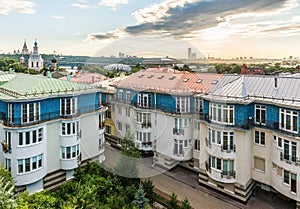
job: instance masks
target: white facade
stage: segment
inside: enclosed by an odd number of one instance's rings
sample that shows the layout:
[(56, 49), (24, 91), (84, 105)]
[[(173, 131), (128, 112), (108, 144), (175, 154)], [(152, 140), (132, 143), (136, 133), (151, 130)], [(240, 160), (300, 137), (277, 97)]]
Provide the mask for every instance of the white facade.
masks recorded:
[(43, 67), (43, 61), (42, 57), (38, 52), (37, 42), (35, 41), (33, 49), (33, 51), (30, 55), (28, 61), (28, 69), (33, 69), (37, 71), (40, 71)]

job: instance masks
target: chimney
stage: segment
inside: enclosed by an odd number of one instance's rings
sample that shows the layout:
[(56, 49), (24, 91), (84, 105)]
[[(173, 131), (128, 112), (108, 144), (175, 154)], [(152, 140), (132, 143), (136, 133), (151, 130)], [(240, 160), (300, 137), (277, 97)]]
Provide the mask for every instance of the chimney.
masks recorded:
[(274, 88), (277, 89), (278, 87), (278, 78), (276, 77), (274, 77)]

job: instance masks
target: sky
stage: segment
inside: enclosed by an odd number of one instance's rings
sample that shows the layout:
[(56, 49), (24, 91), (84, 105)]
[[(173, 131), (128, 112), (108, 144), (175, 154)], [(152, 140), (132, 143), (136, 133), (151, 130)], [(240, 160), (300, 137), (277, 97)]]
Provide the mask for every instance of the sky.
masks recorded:
[(36, 38), (41, 53), (51, 54), (55, 50), (57, 54), (72, 55), (105, 56), (113, 55), (117, 57), (119, 52), (133, 56), (166, 56), (178, 58), (187, 58), (188, 48), (192, 48), (197, 57), (213, 57), (232, 58), (239, 57), (282, 58), (290, 56), (300, 57), (300, 0), (50, 0), (0, 0), (0, 22), (1, 26), (0, 53), (12, 52), (22, 48), (25, 38), (30, 51)]

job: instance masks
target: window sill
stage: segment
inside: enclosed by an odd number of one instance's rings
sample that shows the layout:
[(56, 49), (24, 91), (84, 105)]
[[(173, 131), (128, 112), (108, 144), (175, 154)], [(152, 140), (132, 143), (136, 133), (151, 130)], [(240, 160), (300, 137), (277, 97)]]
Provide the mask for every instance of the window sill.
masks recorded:
[(42, 143), (43, 141), (42, 139), (42, 141), (35, 143), (23, 145), (17, 145), (17, 148), (21, 148), (19, 149), (30, 147), (36, 146)]
[(31, 174), (37, 172), (42, 169), (43, 169), (43, 167), (39, 167), (41, 168), (38, 168), (34, 170), (27, 172), (21, 173), (17, 173), (18, 176), (21, 176)]

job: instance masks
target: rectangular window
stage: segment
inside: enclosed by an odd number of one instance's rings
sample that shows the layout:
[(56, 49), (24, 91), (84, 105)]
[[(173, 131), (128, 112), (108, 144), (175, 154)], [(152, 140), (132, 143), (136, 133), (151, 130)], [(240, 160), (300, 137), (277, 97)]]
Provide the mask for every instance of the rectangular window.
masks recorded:
[(200, 151), (200, 140), (195, 139), (194, 142), (194, 150), (199, 151)]
[(298, 131), (298, 112), (284, 109), (280, 109), (280, 115), (279, 120), (280, 118), (279, 124), (280, 122), (280, 126), (279, 128), (286, 131), (297, 133)]
[(289, 171), (285, 170), (284, 171), (284, 183), (289, 184)]
[(265, 125), (266, 123), (266, 106), (260, 105), (255, 105), (255, 122), (256, 124)]
[(230, 125), (234, 125), (234, 106), (232, 105), (224, 105), (212, 103), (210, 105), (210, 117), (212, 121), (219, 123)]
[(38, 156), (38, 167), (41, 168), (42, 166), (42, 159), (43, 155), (41, 154), (39, 155)]
[(62, 122), (61, 125), (61, 135), (67, 136), (72, 135), (77, 135), (79, 130), (79, 122), (77, 121), (75, 122)]
[(32, 170), (38, 169), (37, 168), (37, 157), (35, 156), (36, 157), (32, 157)]
[(203, 99), (201, 98), (195, 98), (195, 110), (197, 114), (198, 112), (201, 116), (203, 113)]
[(221, 159), (217, 158), (217, 165), (216, 169), (221, 170), (221, 161), (222, 163)]
[(107, 134), (111, 134), (111, 126), (106, 125), (105, 128), (105, 133)]
[(185, 113), (190, 112), (190, 98), (188, 97), (176, 97), (176, 112)]
[(30, 132), (28, 131), (29, 132), (25, 132), (25, 144), (28, 145), (30, 144)]
[(254, 169), (257, 170), (264, 172), (265, 172), (265, 159), (257, 157), (254, 156)]
[(66, 147), (66, 158), (69, 159), (71, 158), (71, 147)]
[(282, 148), (282, 138), (278, 137), (277, 138), (277, 146), (280, 148)]
[(10, 173), (11, 171), (11, 159), (5, 159), (5, 167)]
[(73, 98), (68, 98), (60, 99), (60, 104), (61, 116), (68, 116), (75, 115), (77, 112), (77, 98), (75, 97)]
[(140, 93), (138, 95), (138, 106), (143, 107), (150, 108), (151, 106), (151, 96), (150, 94)]
[(18, 145), (21, 146), (23, 145), (23, 133), (21, 132), (19, 132), (19, 141)]
[(265, 145), (265, 132), (255, 131), (255, 140), (254, 140), (256, 144), (263, 145)]
[(112, 111), (108, 110), (104, 113), (106, 114), (105, 117), (106, 118), (111, 119), (111, 112)]
[(129, 117), (130, 117), (130, 108), (128, 107), (126, 107), (126, 116)]
[(14, 104), (13, 103), (9, 103), (8, 106), (8, 119), (9, 123), (14, 123)]
[(18, 173), (23, 173), (24, 171), (23, 164), (23, 160), (18, 160)]
[(26, 104), (22, 104), (22, 123), (26, 123), (35, 122), (40, 120), (40, 103), (38, 102), (34, 103)]
[(131, 93), (132, 92), (128, 91), (126, 93), (126, 100), (127, 102), (131, 102)]
[(30, 170), (30, 158), (26, 158), (25, 161), (25, 172), (29, 172)]
[(289, 161), (296, 162), (297, 156), (297, 143), (295, 142), (290, 141), (286, 140), (284, 140), (283, 151), (283, 156), (285, 160)]
[(291, 173), (291, 192), (297, 193), (297, 174)]
[(117, 122), (117, 127), (119, 131), (122, 131), (122, 123), (121, 122)]
[(123, 90), (119, 90), (118, 93), (118, 100), (121, 100), (119, 101), (123, 100)]

